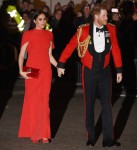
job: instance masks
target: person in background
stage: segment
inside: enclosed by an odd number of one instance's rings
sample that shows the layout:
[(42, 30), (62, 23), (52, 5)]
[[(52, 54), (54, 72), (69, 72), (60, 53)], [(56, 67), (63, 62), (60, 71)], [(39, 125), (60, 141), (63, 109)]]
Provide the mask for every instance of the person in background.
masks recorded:
[(75, 17), (82, 17), (83, 14), (81, 10), (80, 9), (77, 13), (77, 16)]
[(46, 18), (47, 24), (49, 24), (51, 17), (51, 13), (50, 9), (48, 5), (45, 5), (42, 9), (42, 11), (46, 14)]
[(95, 138), (94, 115), (94, 109), (97, 89), (100, 95), (100, 100), (102, 108), (102, 115), (103, 137), (102, 146), (105, 147), (120, 146), (120, 144), (114, 140), (113, 125), (111, 98), (112, 85), (111, 82), (111, 72), (109, 62), (110, 64), (110, 54), (112, 54), (116, 70), (117, 75), (116, 76), (116, 82), (119, 83), (122, 81), (122, 64), (121, 55), (116, 35), (116, 31), (115, 26), (107, 23), (108, 18), (107, 15), (107, 7), (103, 4), (97, 4), (93, 7), (93, 15), (94, 21), (90, 24), (85, 24), (80, 26), (63, 51), (61, 55), (57, 66), (58, 76), (61, 77), (64, 73), (65, 69), (64, 68), (66, 62), (73, 52), (77, 46), (78, 48), (78, 54), (81, 59), (82, 65), (82, 80), (85, 102), (85, 115), (86, 119), (85, 121), (86, 125), (87, 141), (87, 146), (95, 146)]
[(44, 5), (46, 6), (43, 6), (42, 11), (50, 15), (49, 16), (51, 15), (50, 9), (48, 5)]
[(63, 5), (62, 7), (62, 11), (65, 12), (67, 8), (67, 5)]
[(28, 10), (29, 12), (34, 9), (35, 9), (34, 3), (30, 2)]
[(134, 10), (133, 19), (134, 20), (136, 21), (137, 19), (137, 9), (135, 12)]
[(137, 2), (135, 2), (134, 5), (134, 10), (133, 19), (136, 20), (137, 20)]
[(19, 11), (20, 14), (22, 15), (23, 12), (28, 11), (29, 11), (29, 5), (31, 3), (27, 0), (22, 0), (21, 7)]
[(93, 21), (91, 13), (91, 5), (87, 3), (86, 3), (83, 8), (82, 11), (82, 16), (78, 17), (80, 16), (76, 17), (75, 22), (75, 26), (76, 28), (81, 25), (87, 23), (91, 23)]
[(62, 12), (62, 16), (60, 22), (59, 27), (61, 30), (61, 40), (60, 38), (62, 48), (60, 49), (62, 50), (66, 44), (70, 39), (73, 35), (75, 31), (76, 30), (74, 26), (74, 22), (76, 15), (75, 11), (74, 10), (74, 5), (73, 1), (70, 1), (67, 5), (67, 7), (65, 11), (61, 10), (64, 12)]
[(118, 24), (117, 29), (117, 35), (119, 44), (121, 51), (123, 66), (123, 81), (121, 85), (122, 86), (123, 86), (126, 92), (126, 96), (136, 96), (136, 86), (137, 88), (136, 81), (136, 69), (134, 61), (135, 57), (135, 52), (137, 45), (137, 25), (136, 21), (133, 20), (134, 8), (134, 3), (131, 1), (124, 1), (120, 4), (119, 9), (119, 10), (121, 18)]
[[(33, 143), (37, 143), (41, 140), (43, 144), (47, 143), (51, 140), (50, 119), (49, 96), (51, 85), (52, 75), (51, 64), (56, 67), (57, 66), (57, 62), (56, 61), (52, 55), (52, 49), (54, 48), (53, 37), (52, 32), (49, 31), (44, 29), (46, 24), (46, 17), (44, 12), (40, 10), (34, 13), (32, 21), (30, 25), (30, 30), (27, 31), (23, 33), (21, 44), (21, 48), (18, 60), (19, 64), (19, 72), (21, 76), (25, 79), (25, 93), (23, 107), (18, 136), (20, 138), (30, 138)], [(24, 55), (27, 50), (28, 54), (28, 58), (26, 64), (26, 66), (39, 69), (39, 74), (38, 78), (34, 78), (29, 76), (30, 71), (26, 72), (23, 71), (23, 69)]]
[(51, 25), (53, 29), (56, 29), (58, 26), (62, 17), (62, 10), (61, 9), (57, 9), (54, 14), (55, 15), (51, 18), (50, 22), (50, 26)]
[(24, 23), (24, 28), (23, 32), (28, 30), (29, 28), (31, 19), (29, 17), (29, 13), (30, 12), (26, 11), (22, 13), (22, 17), (25, 22)]
[(61, 3), (59, 1), (56, 5), (55, 3), (53, 14), (54, 15), (57, 10), (61, 10), (62, 8)]
[(110, 23), (114, 24), (115, 26), (117, 24), (120, 19), (120, 17), (119, 12), (117, 8), (112, 8), (110, 13), (111, 15)]
[(29, 11), (29, 18), (32, 19), (33, 17), (33, 15), (36, 11), (36, 9), (33, 9)]
[(135, 2), (135, 8), (133, 16), (133, 18), (135, 25), (135, 32), (134, 30), (135, 34), (134, 38), (135, 40), (134, 42), (135, 46), (135, 55), (134, 59), (136, 70), (136, 86), (137, 84), (137, 35), (136, 37), (137, 33), (137, 2)]

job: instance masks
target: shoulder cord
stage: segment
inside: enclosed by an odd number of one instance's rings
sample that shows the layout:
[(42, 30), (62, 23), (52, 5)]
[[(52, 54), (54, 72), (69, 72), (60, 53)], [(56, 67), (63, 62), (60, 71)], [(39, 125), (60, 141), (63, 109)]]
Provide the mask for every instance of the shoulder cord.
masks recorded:
[[(82, 34), (82, 28), (79, 28), (77, 36), (78, 44), (77, 51), (78, 49), (78, 55), (80, 58), (84, 57), (85, 54), (87, 50), (88, 46), (91, 36), (89, 34), (88, 36), (84, 41), (80, 42), (80, 38)], [(83, 46), (83, 50), (82, 52), (82, 48)]]

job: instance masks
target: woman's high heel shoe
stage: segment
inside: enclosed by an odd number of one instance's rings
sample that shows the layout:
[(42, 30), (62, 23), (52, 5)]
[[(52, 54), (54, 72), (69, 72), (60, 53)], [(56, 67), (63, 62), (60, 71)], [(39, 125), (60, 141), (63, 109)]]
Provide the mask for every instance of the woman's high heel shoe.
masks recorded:
[(38, 143), (40, 141), (38, 140), (30, 140), (34, 143)]
[(49, 139), (47, 138), (43, 138), (42, 141), (43, 144), (49, 143)]

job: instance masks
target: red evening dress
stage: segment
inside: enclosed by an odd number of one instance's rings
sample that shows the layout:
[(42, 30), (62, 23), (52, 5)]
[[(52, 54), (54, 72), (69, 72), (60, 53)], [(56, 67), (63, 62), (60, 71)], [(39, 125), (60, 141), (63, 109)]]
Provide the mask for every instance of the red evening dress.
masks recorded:
[(52, 74), (51, 66), (49, 56), (49, 49), (51, 41), (52, 43), (52, 48), (54, 47), (53, 42), (53, 37), (52, 32), (51, 32), (47, 30), (42, 30), (34, 29), (24, 32), (22, 39), (21, 46), (23, 46), (27, 41), (28, 43), (27, 49), (28, 55), (28, 57), (26, 65), (27, 66), (40, 69), (40, 73), (38, 79), (36, 78), (29, 79), (25, 80), (25, 91), (24, 100), (21, 118), (19, 131), (18, 136), (20, 138), (29, 138), (32, 140), (39, 140), (45, 138), (51, 139), (50, 122), (50, 117), (49, 98), (50, 90), (51, 86)]

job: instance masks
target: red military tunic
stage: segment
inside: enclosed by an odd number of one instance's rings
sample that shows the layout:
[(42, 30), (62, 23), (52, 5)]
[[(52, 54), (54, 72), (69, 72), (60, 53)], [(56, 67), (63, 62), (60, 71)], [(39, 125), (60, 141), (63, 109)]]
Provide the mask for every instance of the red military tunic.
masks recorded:
[[(120, 49), (118, 45), (118, 43), (116, 35), (116, 29), (114, 25), (108, 24), (107, 23), (107, 28), (110, 34), (111, 44), (112, 45), (110, 50), (112, 50), (105, 56), (104, 67), (104, 68), (109, 64), (110, 60), (110, 53), (112, 53), (112, 55), (114, 62), (116, 68), (120, 68), (122, 67), (122, 63)], [(70, 57), (73, 52), (78, 45), (78, 36), (77, 38), (78, 32), (75, 33), (75, 34), (67, 45), (63, 52), (62, 52), (61, 56), (59, 60), (59, 64), (58, 67), (63, 68), (64, 68), (64, 65), (69, 57)], [(92, 69), (93, 57), (89, 52), (88, 48), (84, 56), (84, 57), (81, 58), (81, 60), (82, 64), (90, 69)], [(80, 26), (77, 31), (81, 28), (82, 28), (82, 34), (80, 38), (80, 42), (84, 41), (87, 37), (89, 34), (90, 24), (87, 24)], [(91, 41), (92, 43), (92, 38)]]

